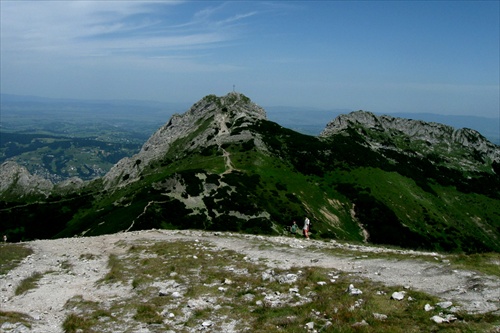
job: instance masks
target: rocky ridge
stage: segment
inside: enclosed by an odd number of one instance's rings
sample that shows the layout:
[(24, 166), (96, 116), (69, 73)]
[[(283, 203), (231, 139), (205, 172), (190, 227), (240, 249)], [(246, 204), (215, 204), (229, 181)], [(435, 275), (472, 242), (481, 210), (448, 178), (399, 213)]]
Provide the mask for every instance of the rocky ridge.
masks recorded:
[[(267, 119), (265, 110), (253, 102), (247, 97), (237, 92), (232, 92), (222, 97), (208, 95), (196, 103), (186, 113), (173, 115), (168, 122), (155, 132), (136, 155), (124, 158), (116, 164), (102, 177), (105, 189), (110, 189), (116, 186), (125, 186), (139, 179), (141, 172), (152, 162), (163, 158), (169, 150), (176, 150), (173, 144), (182, 139), (189, 140), (189, 145), (181, 147), (193, 150), (214, 145), (220, 149), (224, 143), (253, 139), (256, 145), (265, 150), (265, 146), (257, 135), (241, 129), (245, 127), (245, 123), (251, 124), (260, 119)], [(466, 170), (476, 171), (480, 169), (486, 159), (500, 165), (500, 148), (490, 142), (475, 130), (465, 128), (458, 129), (442, 124), (388, 116), (377, 116), (372, 113), (360, 110), (339, 116), (328, 124), (322, 132), (319, 138), (327, 138), (333, 135), (345, 133), (347, 129), (353, 128), (364, 137), (372, 149), (394, 149), (404, 152), (410, 141), (419, 143), (418, 147), (424, 157), (430, 154), (442, 155), (454, 151), (466, 150), (467, 154), (444, 157), (448, 165), (455, 162)], [(54, 188), (65, 194), (89, 184), (76, 177), (56, 184), (40, 176), (30, 174), (28, 170), (12, 161), (8, 161), (0, 165), (0, 194), (9, 191), (13, 195), (40, 195), (47, 196)], [(229, 127), (238, 121), (240, 131), (235, 135)], [(384, 133), (389, 139), (382, 139), (378, 136), (368, 135), (367, 130), (379, 134)], [(178, 150), (176, 157), (181, 157), (187, 151)], [(399, 136), (399, 141), (391, 139)], [(400, 145), (402, 135), (404, 144)]]
[[(422, 152), (426, 154), (432, 153), (445, 155), (453, 151), (458, 152), (464, 149), (472, 156), (476, 156), (476, 159), (464, 158), (461, 154), (455, 161), (467, 170), (478, 170), (484, 162), (484, 158), (500, 163), (500, 148), (489, 141), (478, 132), (467, 128), (458, 129), (442, 124), (389, 116), (387, 115), (377, 116), (370, 112), (360, 110), (339, 116), (328, 124), (319, 136), (324, 138), (341, 133), (345, 133), (347, 129), (355, 129), (370, 145), (374, 149), (396, 149), (403, 152), (408, 144), (416, 142), (423, 143), (418, 146)], [(447, 156), (451, 165), (453, 157)], [(385, 140), (380, 140), (382, 134), (386, 136)], [(404, 142), (395, 140), (392, 138), (398, 138)]]

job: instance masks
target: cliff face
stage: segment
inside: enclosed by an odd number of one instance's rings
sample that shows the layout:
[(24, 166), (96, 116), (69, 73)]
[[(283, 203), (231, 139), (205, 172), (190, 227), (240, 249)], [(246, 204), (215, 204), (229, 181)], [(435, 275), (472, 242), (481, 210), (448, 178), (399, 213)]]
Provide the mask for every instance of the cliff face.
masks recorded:
[(385, 115), (379, 117), (367, 111), (357, 111), (345, 115), (341, 115), (327, 125), (319, 137), (326, 138), (338, 134), (348, 134), (349, 130), (354, 130), (365, 140), (367, 145), (376, 150), (387, 149), (396, 150), (413, 154), (417, 153), (424, 157), (432, 155), (438, 157), (444, 165), (470, 171), (477, 171), (482, 170), (493, 162), (500, 163), (500, 148), (490, 142), (477, 131), (465, 128), (458, 129), (442, 124), (402, 118), (398, 118)]

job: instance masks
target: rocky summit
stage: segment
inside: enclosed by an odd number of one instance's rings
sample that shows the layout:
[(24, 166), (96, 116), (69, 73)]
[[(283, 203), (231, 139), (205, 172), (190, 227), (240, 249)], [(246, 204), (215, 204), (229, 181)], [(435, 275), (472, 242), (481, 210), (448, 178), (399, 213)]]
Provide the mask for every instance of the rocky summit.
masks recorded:
[(4, 163), (0, 169), (1, 180), (20, 179), (3, 183), (0, 195), (1, 231), (13, 240), (68, 237), (78, 235), (97, 235), (128, 231), (153, 229), (194, 229), (274, 235), (287, 233), (294, 220), (301, 230), (305, 215), (311, 220), (311, 239), (333, 239), (400, 246), (407, 248), (457, 252), (500, 252), (500, 149), (475, 131), (414, 120), (375, 115), (365, 111), (357, 111), (334, 119), (318, 137), (301, 134), (269, 121), (264, 110), (241, 93), (232, 92), (224, 96), (207, 95), (182, 114), (177, 114), (148, 139), (138, 154), (120, 160), (104, 177), (85, 182), (77, 179), (53, 185), (22, 172), (23, 177), (16, 176), (21, 171), (12, 162)]
[(327, 125), (320, 136), (325, 137), (348, 132), (348, 130), (353, 129), (364, 138), (370, 147), (377, 150), (390, 149), (395, 149), (403, 153), (414, 154), (420, 154), (428, 158), (433, 156), (442, 157), (442, 162), (449, 166), (457, 165), (463, 170), (478, 171), (491, 164), (500, 165), (500, 149), (476, 131), (468, 128), (456, 129), (450, 126), (437, 123), (394, 117), (385, 115), (377, 116), (372, 113), (364, 111), (357, 111), (345, 115), (341, 115)]
[[(176, 114), (145, 143), (139, 153), (131, 158), (124, 158), (105, 175), (104, 179), (107, 189), (118, 184), (123, 185), (138, 179), (142, 170), (152, 162), (160, 160), (170, 152), (175, 151), (175, 158), (179, 158), (188, 152), (214, 145), (221, 149), (221, 145), (239, 141), (247, 141), (252, 139), (252, 134), (244, 127), (261, 119), (266, 119), (266, 113), (263, 109), (251, 101), (248, 97), (236, 92), (232, 92), (227, 95), (219, 98), (214, 95), (207, 96), (193, 105), (188, 111), (181, 115)], [(235, 134), (229, 127), (238, 122), (239, 133)], [(183, 141), (189, 144), (179, 146)]]

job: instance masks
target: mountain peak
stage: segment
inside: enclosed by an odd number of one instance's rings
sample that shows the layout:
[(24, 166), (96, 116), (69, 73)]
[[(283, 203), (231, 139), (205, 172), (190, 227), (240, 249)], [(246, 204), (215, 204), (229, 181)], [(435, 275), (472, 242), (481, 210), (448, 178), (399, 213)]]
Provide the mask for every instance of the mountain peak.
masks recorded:
[(219, 97), (213, 94), (208, 95), (202, 98), (201, 100), (194, 104), (188, 112), (200, 115), (200, 113), (215, 112), (221, 112), (230, 115), (234, 112), (233, 116), (245, 114), (253, 118), (262, 119), (266, 119), (266, 114), (264, 109), (252, 102), (250, 98), (241, 93), (233, 91), (223, 96)]
[(125, 158), (121, 160), (105, 175), (104, 180), (108, 187), (118, 183), (122, 185), (135, 181), (140, 177), (141, 172), (150, 162), (163, 159), (168, 155), (177, 158), (192, 151), (213, 145), (219, 147), (224, 143), (237, 140), (245, 141), (252, 137), (247, 128), (258, 120), (267, 120), (264, 109), (251, 101), (247, 96), (234, 91), (220, 97), (212, 94), (204, 97), (193, 105), (189, 110), (182, 114), (174, 114), (167, 123), (151, 136), (149, 140), (144, 144), (140, 152), (131, 158)]

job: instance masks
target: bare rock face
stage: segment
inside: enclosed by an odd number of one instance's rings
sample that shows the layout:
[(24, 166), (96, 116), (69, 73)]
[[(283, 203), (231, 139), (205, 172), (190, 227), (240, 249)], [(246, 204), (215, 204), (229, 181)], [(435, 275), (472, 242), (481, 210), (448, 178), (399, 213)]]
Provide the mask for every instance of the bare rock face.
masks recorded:
[[(241, 128), (252, 124), (259, 119), (266, 119), (266, 114), (264, 110), (242, 94), (236, 92), (232, 92), (220, 98), (214, 95), (208, 95), (193, 105), (188, 111), (181, 115), (173, 115), (170, 120), (155, 133), (150, 138), (143, 146), (140, 152), (131, 158), (125, 158), (119, 161), (103, 178), (106, 190), (115, 186), (123, 186), (139, 179), (141, 171), (151, 163), (164, 158), (167, 153), (176, 158), (190, 151), (213, 145), (220, 145), (228, 142), (249, 139), (252, 135)], [(231, 127), (237, 122), (239, 130), (237, 134), (231, 132)]]
[[(362, 111), (357, 111), (341, 115), (328, 124), (320, 135), (323, 139), (333, 135), (345, 133), (350, 129), (355, 131), (362, 136), (373, 149), (387, 149), (402, 150), (413, 147), (424, 154), (435, 154), (441, 156), (450, 164), (459, 165), (462, 169), (474, 171), (479, 169), (482, 164), (500, 163), (500, 147), (493, 144), (476, 131), (468, 128), (458, 129), (442, 124), (395, 117), (385, 115), (377, 116), (370, 112)], [(462, 150), (463, 154), (457, 158), (457, 153)]]
[(16, 196), (39, 195), (47, 196), (53, 188), (55, 186), (48, 180), (36, 175), (31, 175), (26, 168), (12, 161), (7, 161), (0, 165), (0, 193), (4, 194), (9, 193)]
[(68, 193), (73, 192), (83, 187), (88, 183), (77, 177), (71, 177), (71, 178), (64, 180), (63, 181), (56, 184), (54, 188), (58, 190), (58, 192), (63, 193)]

